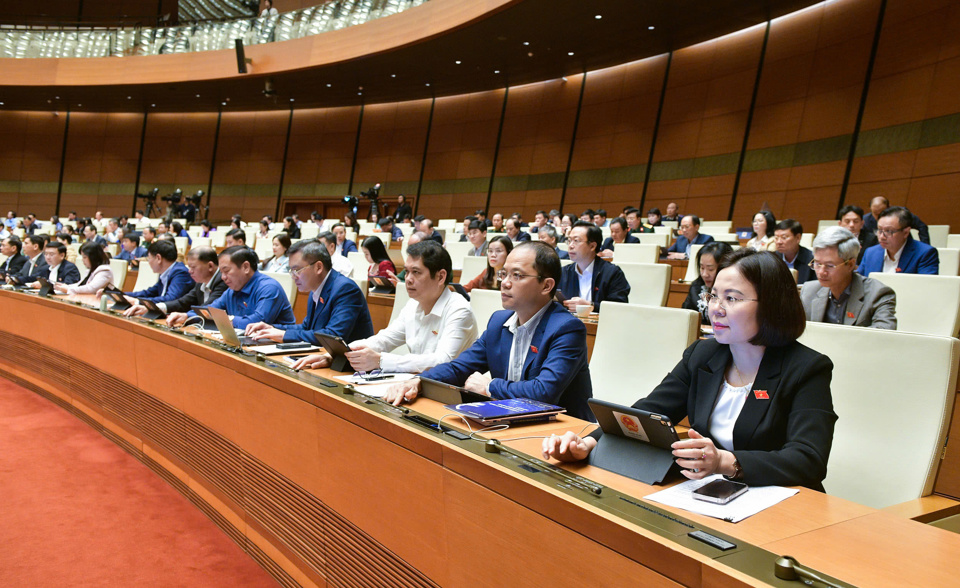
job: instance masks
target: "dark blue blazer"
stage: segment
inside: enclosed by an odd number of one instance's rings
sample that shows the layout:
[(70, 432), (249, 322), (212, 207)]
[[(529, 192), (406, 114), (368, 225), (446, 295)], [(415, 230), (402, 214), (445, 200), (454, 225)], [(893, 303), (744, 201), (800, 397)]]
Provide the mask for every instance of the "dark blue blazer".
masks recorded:
[(0, 272), (14, 275), (19, 274), (23, 267), (29, 259), (21, 253), (16, 253), (15, 255), (8, 258), (0, 265)]
[(529, 233), (525, 232), (521, 230), (518, 234), (516, 242), (518, 243), (530, 241), (532, 240), (532, 238)]
[(319, 346), (319, 342), (315, 335), (316, 331), (332, 336), (339, 336), (348, 343), (373, 336), (374, 332), (371, 318), (364, 294), (353, 280), (336, 271), (331, 270), (321, 292), (319, 304), (314, 304), (312, 293), (308, 293), (309, 298), (307, 314), (302, 324), (276, 325), (285, 332), (283, 342), (306, 341)]
[(32, 282), (41, 276), (46, 277), (48, 274), (48, 266), (42, 253), (41, 253), (31, 273), (30, 270), (30, 260), (28, 257), (23, 265), (19, 273), (17, 274), (22, 280)]
[(163, 285), (160, 279), (152, 286), (140, 291), (125, 294), (134, 298), (150, 300), (154, 302), (164, 302), (178, 299), (190, 291), (195, 284), (184, 264), (180, 262), (175, 262), (171, 268), (167, 278), (168, 286), (166, 290), (166, 294), (162, 295), (163, 291)]
[[(897, 273), (922, 274), (938, 275), (939, 267), (939, 258), (936, 248), (915, 240), (910, 236), (907, 240), (897, 266)], [(878, 244), (866, 250), (856, 272), (867, 277), (871, 272), (882, 272), (883, 268), (885, 251), (882, 246)]]
[(595, 421), (586, 401), (593, 396), (587, 357), (586, 330), (583, 322), (572, 315), (558, 302), (552, 301), (544, 313), (531, 341), (531, 348), (526, 355), (521, 382), (507, 381), (513, 335), (504, 324), (513, 311), (497, 311), (492, 315), (484, 332), (473, 345), (454, 360), (437, 366), (423, 373), (424, 377), (462, 386), (471, 374), (489, 372), (494, 379), (488, 388), (494, 399), (527, 398), (565, 407), (570, 415), (584, 420)]
[[(667, 252), (669, 253), (674, 252), (685, 253), (688, 243), (688, 239), (680, 234), (674, 244), (670, 246)], [(697, 237), (694, 239), (693, 244), (705, 244), (714, 241), (713, 237), (702, 233), (698, 233)]]
[[(592, 300), (595, 311), (599, 311), (602, 301), (610, 301), (627, 303), (631, 288), (621, 268), (597, 256), (594, 263), (592, 285), (593, 283)], [(559, 288), (565, 296), (572, 298), (580, 295), (579, 277), (576, 271), (576, 262), (563, 267)]]
[[(70, 285), (78, 283), (81, 279), (79, 271), (75, 264), (64, 259), (61, 263), (58, 271), (57, 282)], [(51, 267), (47, 265), (40, 274), (34, 274), (49, 279)]]
[[(599, 251), (609, 250), (614, 251), (615, 249), (615, 244), (612, 237), (607, 237), (604, 241)], [(636, 237), (628, 233), (624, 242), (630, 244), (637, 244), (641, 241)]]
[(128, 252), (123, 248), (114, 259), (129, 261), (142, 258), (147, 256), (147, 249), (141, 246), (138, 246), (133, 253)]
[(97, 235), (94, 239), (86, 241), (91, 241), (96, 243), (102, 247), (106, 247), (108, 244), (106, 240), (103, 236)]
[(356, 244), (351, 240), (345, 239), (341, 249), (341, 256), (347, 257), (348, 252), (357, 252), (358, 250)]
[(569, 254), (567, 251), (561, 250), (558, 248), (556, 248), (556, 251), (560, 259), (569, 259)]

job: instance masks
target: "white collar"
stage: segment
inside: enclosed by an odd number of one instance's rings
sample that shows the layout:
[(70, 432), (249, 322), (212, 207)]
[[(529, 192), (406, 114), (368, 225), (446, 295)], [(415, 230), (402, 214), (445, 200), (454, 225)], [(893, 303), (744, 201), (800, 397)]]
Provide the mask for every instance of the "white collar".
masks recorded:
[(595, 263), (597, 258), (595, 257), (593, 261), (589, 264), (585, 270), (580, 271), (578, 264), (574, 264), (576, 272), (581, 276), (588, 274), (592, 274)]
[(311, 295), (313, 300), (315, 304), (319, 302), (320, 297), (326, 282), (334, 271), (332, 269), (328, 271), (323, 280), (317, 288), (313, 291)]
[(542, 318), (546, 310), (550, 305), (553, 300), (549, 301), (521, 326), (516, 311), (504, 322), (503, 326), (507, 327), (510, 331), (510, 332), (515, 334), (518, 328), (522, 326), (534, 330)]

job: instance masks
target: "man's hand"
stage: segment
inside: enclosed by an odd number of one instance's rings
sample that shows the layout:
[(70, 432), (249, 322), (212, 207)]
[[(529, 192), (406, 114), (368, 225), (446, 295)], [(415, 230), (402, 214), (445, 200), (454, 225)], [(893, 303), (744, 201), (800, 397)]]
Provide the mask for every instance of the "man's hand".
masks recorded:
[(414, 379), (395, 384), (388, 389), (383, 398), (387, 402), (391, 403), (395, 406), (399, 406), (403, 401), (411, 402), (418, 396), (420, 385), (419, 377)]
[(186, 313), (181, 313), (172, 313), (167, 316), (167, 325), (172, 328), (180, 325), (186, 321), (188, 317)]
[(582, 305), (593, 304), (580, 297), (574, 297), (567, 300), (563, 303), (566, 308), (571, 311), (576, 311), (577, 305)]
[(686, 259), (686, 255), (684, 253), (676, 252), (671, 252), (667, 254), (667, 258), (669, 259), (673, 259), (680, 260)]
[(492, 379), (475, 372), (469, 376), (464, 385), (466, 390), (487, 396), (491, 396), (487, 390), (487, 386), (492, 380)]
[(296, 370), (309, 369), (317, 369), (326, 367), (330, 365), (332, 358), (329, 354), (322, 350), (320, 353), (308, 355), (296, 361), (291, 367)]
[(391, 271), (390, 270), (386, 270), (387, 278), (393, 286), (397, 285), (399, 281), (398, 277)]
[(253, 323), (247, 325), (245, 329), (245, 336), (254, 336), (254, 333), (263, 330), (272, 328), (272, 326), (264, 322), (259, 322)]
[[(282, 343), (285, 331), (271, 327), (268, 324), (266, 328), (254, 331), (251, 336), (259, 342), (269, 340), (278, 343)], [(263, 324), (262, 322), (257, 324)]]
[(603, 250), (598, 253), (598, 257), (599, 257), (606, 260), (613, 259), (615, 253), (611, 250)]
[(146, 314), (147, 310), (145, 306), (138, 304), (127, 309), (123, 312), (123, 316), (127, 317), (140, 316)]
[(572, 432), (568, 431), (561, 436), (554, 435), (544, 438), (542, 445), (542, 454), (544, 459), (548, 460), (552, 458), (564, 462), (578, 461), (586, 458), (598, 442), (592, 437), (581, 438)]
[(369, 372), (378, 369), (380, 365), (381, 354), (363, 345), (350, 344), (352, 351), (344, 354), (354, 369), (361, 372)]

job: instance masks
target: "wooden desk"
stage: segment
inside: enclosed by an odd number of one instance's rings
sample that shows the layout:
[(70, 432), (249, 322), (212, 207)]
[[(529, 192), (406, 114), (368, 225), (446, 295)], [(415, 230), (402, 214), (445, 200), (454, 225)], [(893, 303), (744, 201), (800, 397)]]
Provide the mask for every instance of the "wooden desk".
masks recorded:
[(368, 291), (367, 298), (367, 304), (372, 320), (374, 333), (378, 332), (389, 325), (395, 298), (395, 294), (379, 294)]
[[(608, 487), (598, 496), (567, 484), (542, 468), (525, 468), (515, 457), (485, 453), (481, 442), (452, 440), (402, 420), (399, 411), (312, 379), (312, 375), (273, 368), (274, 361), (256, 361), (144, 323), (57, 301), (0, 291), (0, 372), (78, 416), (139, 459), (185, 495), (284, 584), (325, 585), (477, 586), (495, 584), (540, 586), (629, 585), (658, 586), (797, 585), (776, 581), (771, 571), (777, 552), (786, 551), (825, 574), (859, 585), (902, 584), (950, 584), (960, 536), (808, 490), (737, 525), (684, 513), (671, 520), (653, 512), (664, 510), (640, 500), (655, 489), (582, 464), (567, 467)], [(725, 555), (685, 536), (693, 527), (712, 529), (740, 544)], [(543, 435), (582, 423), (565, 417), (556, 429), (544, 425), (514, 430), (512, 436)], [(502, 442), (533, 457), (539, 453), (539, 439)], [(411, 410), (435, 415), (444, 408), (422, 399)], [(107, 349), (129, 349), (130, 362), (113, 361)]]

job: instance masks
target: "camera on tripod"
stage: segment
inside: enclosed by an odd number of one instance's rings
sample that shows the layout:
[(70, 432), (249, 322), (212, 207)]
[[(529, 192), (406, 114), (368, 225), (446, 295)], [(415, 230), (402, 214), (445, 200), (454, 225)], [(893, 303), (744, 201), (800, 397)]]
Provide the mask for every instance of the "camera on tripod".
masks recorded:
[(170, 206), (174, 205), (179, 204), (182, 198), (182, 190), (178, 188), (172, 193), (162, 197), (161, 200), (168, 202)]
[(137, 198), (142, 199), (148, 202), (155, 202), (157, 198), (159, 192), (159, 188), (155, 188), (149, 192), (145, 194), (137, 194)]
[(198, 190), (196, 193), (187, 197), (187, 201), (198, 207), (201, 205), (204, 194), (204, 191)]

